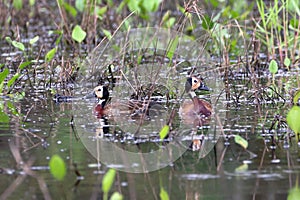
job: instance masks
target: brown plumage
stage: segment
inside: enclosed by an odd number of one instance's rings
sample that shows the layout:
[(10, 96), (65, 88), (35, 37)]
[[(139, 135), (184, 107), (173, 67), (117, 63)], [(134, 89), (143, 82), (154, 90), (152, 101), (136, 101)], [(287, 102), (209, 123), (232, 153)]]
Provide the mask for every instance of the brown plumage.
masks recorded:
[(212, 111), (212, 107), (210, 103), (202, 99), (198, 98), (195, 92), (195, 90), (203, 90), (207, 91), (211, 90), (203, 83), (203, 81), (195, 77), (190, 77), (192, 78), (188, 78), (186, 84), (185, 88), (191, 98), (191, 100), (185, 100), (179, 110), (179, 113), (184, 123), (189, 124), (193, 124), (197, 126), (201, 126), (209, 121), (209, 117), (211, 116)]

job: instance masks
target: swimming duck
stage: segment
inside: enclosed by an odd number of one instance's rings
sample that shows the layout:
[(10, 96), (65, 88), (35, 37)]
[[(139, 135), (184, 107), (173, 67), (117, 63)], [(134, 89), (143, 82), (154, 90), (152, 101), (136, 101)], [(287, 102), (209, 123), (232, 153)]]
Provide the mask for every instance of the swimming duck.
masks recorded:
[(199, 90), (208, 91), (211, 89), (207, 87), (202, 80), (196, 77), (192, 77), (188, 78), (185, 86), (185, 90), (189, 95), (191, 99), (191, 100), (185, 100), (179, 110), (179, 113), (184, 123), (191, 124), (193, 124), (197, 126), (201, 126), (207, 122), (212, 113), (212, 107), (210, 103), (202, 99), (198, 98), (195, 92), (195, 90)]
[(98, 102), (95, 108), (94, 107), (96, 117), (98, 118), (102, 118), (104, 116), (108, 116), (121, 115), (128, 116), (132, 119), (136, 120), (137, 119), (145, 118), (149, 117), (149, 112), (158, 111), (164, 108), (156, 102), (151, 101), (147, 100), (141, 100), (131, 99), (126, 103), (114, 103), (114, 105), (110, 105), (110, 100), (108, 88), (105, 86), (100, 85), (94, 88), (94, 95), (98, 100)]

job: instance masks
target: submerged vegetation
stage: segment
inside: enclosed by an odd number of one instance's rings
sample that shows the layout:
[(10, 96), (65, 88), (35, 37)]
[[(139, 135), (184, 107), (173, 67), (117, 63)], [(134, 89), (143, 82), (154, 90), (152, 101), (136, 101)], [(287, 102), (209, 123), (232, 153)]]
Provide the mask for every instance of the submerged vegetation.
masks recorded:
[[(23, 162), (21, 153), (39, 146), (46, 148), (49, 135), (36, 134), (26, 126), (37, 123), (28, 120), (30, 115), (36, 115), (35, 111), (42, 108), (50, 119), (48, 123), (51, 130), (58, 122), (61, 113), (53, 113), (53, 107), (47, 107), (47, 100), (51, 99), (57, 94), (68, 96), (74, 96), (74, 86), (92, 51), (100, 42), (112, 40), (118, 32), (129, 31), (134, 28), (155, 27), (170, 29), (188, 35), (191, 40), (200, 42), (211, 61), (208, 70), (214, 70), (221, 74), (226, 98), (226, 110), (240, 110), (244, 107), (253, 111), (251, 134), (235, 133), (229, 129), (244, 123), (237, 117), (230, 121), (225, 120), (222, 131), (222, 141), (225, 147), (216, 169), (220, 170), (224, 156), (230, 142), (234, 141), (246, 152), (253, 156), (249, 149), (253, 144), (249, 138), (262, 138), (266, 149), (261, 157), (263, 163), (265, 151), (275, 151), (277, 147), (287, 148), (298, 144), (299, 152), (300, 116), (300, 11), (300, 0), (250, 1), (230, 1), (206, 0), (201, 1), (143, 0), (125, 0), (121, 1), (105, 0), (76, 0), (72, 1), (60, 0), (49, 2), (14, 0), (5, 0), (0, 3), (0, 110), (0, 125), (3, 130), (13, 129), (18, 137), (25, 138), (27, 145), (19, 149), (14, 145), (9, 146), (17, 163)], [(73, 163), (69, 164), (56, 154), (58, 150), (53, 150), (49, 165), (51, 174), (58, 180), (62, 180), (66, 177), (65, 165), (68, 165), (67, 170), (74, 169), (78, 180), (81, 176)], [(49, 199), (49, 193), (43, 184), (45, 180), (29, 168), (35, 163), (30, 159), (17, 167), (19, 170), (37, 179), (44, 198)], [(102, 185), (103, 199), (107, 199), (117, 172), (111, 169), (103, 177)], [(96, 82), (109, 82), (114, 85), (114, 65), (109, 65), (99, 77), (104, 78)], [(172, 128), (170, 124), (165, 124), (159, 132), (159, 142), (162, 146)], [(171, 61), (176, 55), (177, 38), (175, 38), (166, 56)], [(202, 66), (191, 66), (187, 64), (188, 72), (186, 76), (201, 74)], [(138, 53), (126, 56), (138, 58), (136, 63), (125, 63), (129, 66), (142, 63), (148, 55), (142, 55)], [(169, 199), (168, 192), (160, 180), (160, 199)], [(299, 198), (298, 180), (295, 188), (289, 191), (294, 195)], [(0, 196), (6, 198), (14, 191), (9, 188)], [(111, 195), (111, 199), (123, 199), (122, 195), (117, 192)], [(177, 95), (164, 88), (167, 92), (168, 101)], [(22, 107), (23, 103), (32, 101), (32, 106)], [(74, 131), (72, 116), (70, 116), (71, 126)], [(271, 156), (274, 163), (276, 159), (275, 153)], [(16, 188), (18, 184), (12, 184), (11, 188)], [(145, 88), (139, 87), (141, 94)], [(174, 118), (175, 113), (168, 113)], [(174, 63), (163, 61), (169, 65)]]

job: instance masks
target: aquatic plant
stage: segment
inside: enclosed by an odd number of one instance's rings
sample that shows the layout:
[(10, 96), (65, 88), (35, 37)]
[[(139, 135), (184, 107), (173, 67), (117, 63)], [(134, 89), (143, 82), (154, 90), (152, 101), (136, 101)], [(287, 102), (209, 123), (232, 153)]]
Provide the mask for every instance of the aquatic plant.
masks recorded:
[(300, 28), (299, 23), (300, 11), (297, 5), (299, 5), (298, 0), (276, 0), (268, 5), (262, 0), (257, 1), (257, 5), (260, 16), (260, 20), (253, 20), (256, 24), (255, 37), (259, 39), (266, 47), (268, 51), (269, 57), (276, 58), (278, 52), (280, 59), (280, 63), (287, 65), (287, 59), (284, 64), (284, 58), (291, 58), (291, 63), (294, 63), (296, 59), (295, 54), (299, 46), (299, 39)]
[(65, 176), (67, 171), (66, 166), (64, 161), (59, 155), (55, 154), (50, 158), (49, 164), (50, 172), (54, 178), (60, 181), (62, 181), (63, 180)]
[[(110, 190), (114, 181), (116, 173), (116, 170), (114, 169), (109, 169), (104, 176), (102, 180), (102, 186), (103, 196), (103, 200), (108, 200), (108, 193)], [(123, 198), (123, 197), (120, 193), (116, 192), (114, 192), (111, 197), (110, 199), (113, 200), (122, 200)]]

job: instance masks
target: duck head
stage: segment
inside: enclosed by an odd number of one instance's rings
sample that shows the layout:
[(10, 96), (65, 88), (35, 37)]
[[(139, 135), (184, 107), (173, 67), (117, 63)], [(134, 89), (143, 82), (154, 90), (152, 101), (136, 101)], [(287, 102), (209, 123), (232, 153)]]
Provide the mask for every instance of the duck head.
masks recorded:
[(198, 89), (199, 90), (206, 91), (210, 91), (211, 89), (205, 85), (203, 81), (200, 79), (195, 77), (191, 77), (187, 79), (185, 86), (185, 91), (187, 92), (194, 91)]
[(94, 88), (94, 95), (97, 99), (98, 97), (98, 104), (102, 104), (101, 105), (103, 109), (104, 107), (107, 103), (109, 99), (109, 92), (106, 86), (103, 86), (101, 85)]

